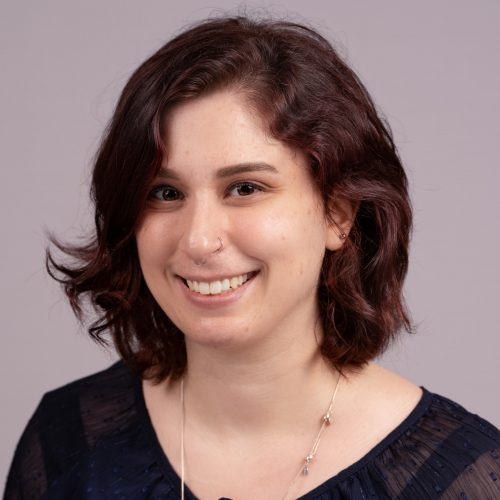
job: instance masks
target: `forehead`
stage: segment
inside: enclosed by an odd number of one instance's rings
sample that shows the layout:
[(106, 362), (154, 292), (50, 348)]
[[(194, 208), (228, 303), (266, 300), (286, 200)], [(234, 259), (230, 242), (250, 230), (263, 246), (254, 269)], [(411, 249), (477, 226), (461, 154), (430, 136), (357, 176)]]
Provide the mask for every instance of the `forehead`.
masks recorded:
[(303, 163), (302, 155), (279, 141), (271, 137), (261, 117), (254, 111), (250, 109), (241, 96), (233, 92), (221, 91), (181, 103), (172, 109), (165, 119), (165, 140), (167, 155), (163, 165), (171, 169), (184, 169), (190, 167), (216, 168), (220, 166), (259, 161), (274, 165), (279, 169), (291, 164)]

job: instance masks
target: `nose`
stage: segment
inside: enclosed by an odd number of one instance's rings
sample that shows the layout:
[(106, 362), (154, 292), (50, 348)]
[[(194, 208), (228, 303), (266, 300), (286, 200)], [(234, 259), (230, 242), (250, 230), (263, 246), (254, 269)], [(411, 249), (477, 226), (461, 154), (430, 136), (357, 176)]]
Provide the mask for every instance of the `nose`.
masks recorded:
[(185, 206), (184, 218), (180, 219), (182, 235), (179, 246), (182, 251), (197, 265), (201, 265), (208, 261), (212, 256), (222, 251), (223, 245), (223, 238), (224, 214), (215, 200), (210, 200), (209, 196), (204, 196), (193, 200)]

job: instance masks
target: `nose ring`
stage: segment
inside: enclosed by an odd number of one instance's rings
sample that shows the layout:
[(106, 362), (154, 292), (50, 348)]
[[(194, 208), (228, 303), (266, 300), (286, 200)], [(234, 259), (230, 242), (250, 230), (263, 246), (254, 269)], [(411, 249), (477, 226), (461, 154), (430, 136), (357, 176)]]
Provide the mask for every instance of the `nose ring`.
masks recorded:
[(224, 246), (223, 243), (222, 238), (220, 237), (218, 237), (218, 239), (220, 243), (220, 244), (219, 248), (214, 251), (214, 253), (218, 253), (222, 251)]
[[(223, 242), (221, 237), (218, 237), (218, 239), (220, 243), (220, 246), (212, 253), (219, 253), (223, 250), (224, 246)], [(194, 263), (197, 265), (203, 265), (206, 263), (206, 259), (201, 260), (203, 261), (198, 261)]]

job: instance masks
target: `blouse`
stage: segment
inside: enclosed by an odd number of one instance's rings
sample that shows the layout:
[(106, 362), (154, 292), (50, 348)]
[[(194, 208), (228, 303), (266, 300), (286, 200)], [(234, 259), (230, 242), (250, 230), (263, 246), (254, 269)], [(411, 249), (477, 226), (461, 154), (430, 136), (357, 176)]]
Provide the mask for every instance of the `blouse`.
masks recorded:
[[(50, 499), (121, 500), (176, 500), (180, 498), (180, 479), (160, 446), (146, 407), (140, 377), (133, 374), (121, 360), (106, 369), (75, 381), (45, 394), (28, 423), (17, 446), (7, 480), (4, 500)], [(362, 458), (302, 496), (299, 500), (387, 499), (428, 500), (432, 499), (487, 500), (500, 499), (500, 431), (490, 423), (447, 398), (433, 393), (422, 387), (423, 396), (407, 418)], [(186, 484), (185, 499), (197, 499)]]

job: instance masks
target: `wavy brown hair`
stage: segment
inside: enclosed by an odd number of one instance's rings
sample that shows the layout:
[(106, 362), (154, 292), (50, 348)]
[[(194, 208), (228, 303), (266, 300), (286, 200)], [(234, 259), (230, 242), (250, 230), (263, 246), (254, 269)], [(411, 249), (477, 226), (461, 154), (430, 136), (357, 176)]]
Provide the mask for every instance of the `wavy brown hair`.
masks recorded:
[(183, 334), (166, 315), (152, 297), (142, 276), (136, 248), (135, 231), (146, 200), (148, 188), (158, 172), (164, 152), (162, 124), (173, 105), (217, 90), (232, 89), (243, 95), (249, 107), (263, 117), (271, 135), (284, 143), (305, 153), (309, 160), (309, 169), (326, 207), (332, 207), (332, 200), (343, 198), (358, 207), (348, 239), (339, 251), (325, 253), (318, 290), (318, 298), (324, 335), (320, 348), (322, 355), (337, 368), (348, 366), (359, 367), (382, 352), (401, 328), (411, 331), (410, 321), (402, 296), (402, 287), (408, 264), (408, 248), (412, 216), (407, 187), (407, 180), (387, 124), (380, 118), (370, 97), (360, 80), (339, 56), (326, 39), (310, 27), (287, 21), (236, 16), (209, 19), (190, 27), (164, 45), (135, 71), (124, 88), (96, 156), (90, 193), (95, 206), (95, 233), (83, 244), (65, 244), (51, 236), (52, 243), (70, 259), (58, 257), (47, 250), (47, 267), (50, 274), (61, 283), (76, 314), (82, 319), (84, 301), (88, 299), (99, 315), (88, 330), (93, 339), (107, 345), (104, 333), (110, 333), (115, 347), (126, 363), (137, 373), (157, 380), (180, 377), (186, 368), (186, 354)]

